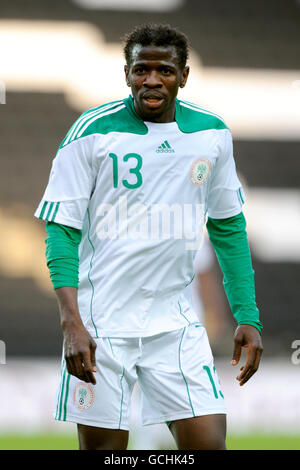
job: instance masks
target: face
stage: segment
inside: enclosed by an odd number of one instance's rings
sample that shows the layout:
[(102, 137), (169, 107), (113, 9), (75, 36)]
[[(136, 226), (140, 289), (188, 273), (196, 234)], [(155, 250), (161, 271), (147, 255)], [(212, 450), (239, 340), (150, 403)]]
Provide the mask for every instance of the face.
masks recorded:
[(125, 73), (127, 85), (131, 88), (136, 112), (144, 121), (161, 122), (169, 122), (174, 121), (175, 113), (175, 103), (179, 87), (184, 88), (188, 77), (189, 67), (186, 67), (182, 70), (179, 66), (176, 48), (173, 46), (162, 47), (152, 46), (143, 47), (140, 45), (134, 45), (131, 56), (132, 58), (130, 65), (125, 67)]

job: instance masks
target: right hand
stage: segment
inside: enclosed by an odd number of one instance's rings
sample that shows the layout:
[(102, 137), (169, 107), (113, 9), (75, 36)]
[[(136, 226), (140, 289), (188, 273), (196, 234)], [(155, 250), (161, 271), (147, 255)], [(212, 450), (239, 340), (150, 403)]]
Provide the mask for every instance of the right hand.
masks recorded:
[(63, 329), (64, 339), (64, 356), (66, 363), (68, 372), (83, 381), (95, 385), (96, 381), (94, 373), (96, 372), (95, 351), (97, 346), (95, 342), (83, 325), (72, 325)]

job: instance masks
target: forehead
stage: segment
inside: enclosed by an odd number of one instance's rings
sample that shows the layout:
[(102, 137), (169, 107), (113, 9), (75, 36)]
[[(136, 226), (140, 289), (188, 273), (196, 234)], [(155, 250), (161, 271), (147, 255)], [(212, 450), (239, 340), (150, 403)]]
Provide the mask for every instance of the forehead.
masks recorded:
[(157, 62), (157, 61), (166, 63), (171, 63), (175, 66), (178, 67), (179, 64), (177, 51), (175, 46), (156, 46), (154, 45), (144, 46), (137, 44), (133, 46), (131, 54), (131, 66), (135, 64), (140, 62), (151, 61)]

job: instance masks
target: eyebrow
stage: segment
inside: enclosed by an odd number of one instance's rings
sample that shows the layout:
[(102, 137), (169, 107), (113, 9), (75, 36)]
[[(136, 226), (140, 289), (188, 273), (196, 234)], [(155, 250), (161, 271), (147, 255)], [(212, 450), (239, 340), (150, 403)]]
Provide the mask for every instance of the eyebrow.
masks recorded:
[[(145, 60), (140, 60), (134, 63), (132, 63), (132, 68), (140, 66), (148, 67), (152, 66), (148, 63), (151, 62), (155, 62), (155, 60), (143, 59)], [(159, 68), (165, 68), (177, 69), (177, 67), (175, 64), (168, 62), (164, 62), (164, 61), (156, 66)], [(161, 62), (160, 60), (159, 62)]]

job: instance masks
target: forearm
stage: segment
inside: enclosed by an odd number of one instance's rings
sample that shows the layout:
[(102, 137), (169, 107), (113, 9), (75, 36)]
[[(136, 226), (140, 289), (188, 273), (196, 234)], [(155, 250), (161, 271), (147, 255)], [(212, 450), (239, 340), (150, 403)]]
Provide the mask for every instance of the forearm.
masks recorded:
[(63, 329), (74, 326), (82, 326), (82, 323), (79, 311), (77, 299), (78, 278), (79, 266), (78, 248), (81, 238), (81, 231), (59, 224), (47, 222), (46, 229), (48, 236), (46, 240), (46, 251), (47, 265), (49, 269), (50, 277), (55, 291), (59, 306), (61, 325)]
[(60, 321), (62, 329), (64, 330), (70, 327), (83, 326), (83, 325), (79, 311), (77, 299), (77, 289), (73, 287), (68, 286), (62, 287), (56, 289), (55, 291), (58, 302), (60, 315)]
[(46, 253), (47, 265), (49, 269), (50, 276), (54, 289), (67, 286), (77, 288), (78, 286), (79, 263), (78, 250), (79, 244), (81, 240), (81, 231), (73, 228), (51, 222), (47, 222), (46, 229), (48, 236), (46, 239)]
[(262, 330), (262, 325), (259, 320), (259, 312), (256, 305), (255, 292), (254, 274), (246, 230), (246, 224), (244, 216), (241, 212), (239, 215), (226, 219), (214, 219), (208, 218), (207, 224), (207, 228), (211, 242), (214, 247), (221, 268), (224, 275), (224, 288), (233, 314), (239, 325), (246, 324), (254, 326), (260, 331)]

